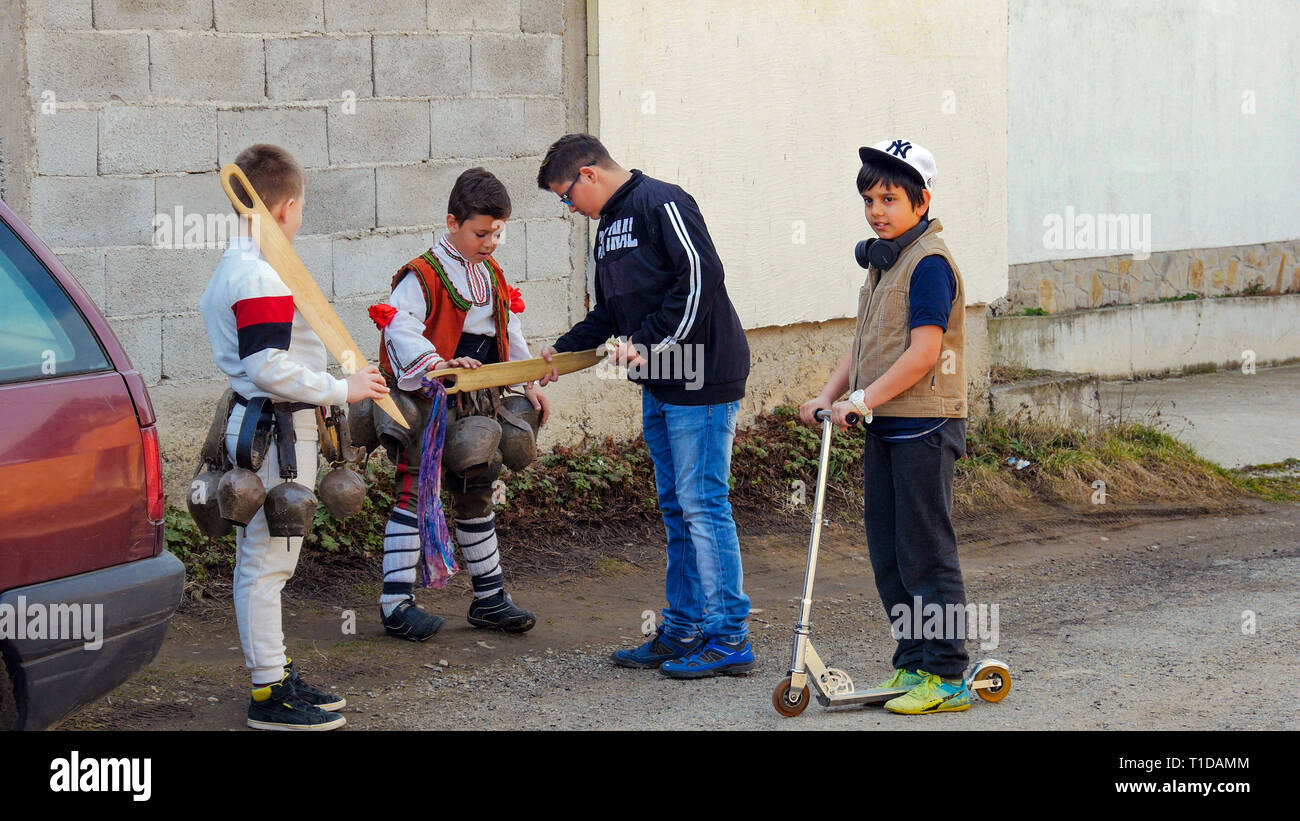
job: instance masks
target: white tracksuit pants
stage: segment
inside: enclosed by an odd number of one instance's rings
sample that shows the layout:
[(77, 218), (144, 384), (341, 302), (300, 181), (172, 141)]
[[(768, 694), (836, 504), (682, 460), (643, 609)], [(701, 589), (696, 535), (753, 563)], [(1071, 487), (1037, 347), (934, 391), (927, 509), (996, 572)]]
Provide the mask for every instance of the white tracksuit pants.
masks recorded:
[[(281, 680), (286, 659), (281, 614), (281, 591), (295, 570), (303, 541), (303, 537), (270, 537), (264, 510), (259, 510), (246, 527), (235, 527), (237, 558), (233, 581), (233, 597), (238, 628), (246, 665), (250, 670), (255, 686)], [(297, 482), (314, 490), (317, 470), (318, 436), (314, 409), (296, 411), (293, 415), (296, 437)], [(280, 479), (278, 453), (273, 445), (264, 460), (258, 475), (267, 491), (286, 480)], [(226, 428), (226, 446), (229, 453), (234, 454), (245, 406), (235, 405)]]

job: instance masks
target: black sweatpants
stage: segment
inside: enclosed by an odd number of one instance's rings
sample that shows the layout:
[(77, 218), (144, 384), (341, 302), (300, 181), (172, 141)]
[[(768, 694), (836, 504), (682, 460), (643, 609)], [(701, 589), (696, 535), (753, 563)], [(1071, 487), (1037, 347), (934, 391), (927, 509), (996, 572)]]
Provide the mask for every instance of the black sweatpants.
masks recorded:
[(962, 675), (969, 662), (963, 638), (945, 634), (943, 638), (925, 638), (913, 629), (915, 597), (920, 597), (921, 607), (933, 603), (947, 611), (947, 605), (965, 606), (965, 591), (951, 519), (954, 463), (965, 451), (966, 420), (953, 418), (931, 434), (912, 440), (894, 443), (867, 434), (864, 452), (864, 519), (869, 552), (878, 591), (888, 618), (895, 623), (898, 605), (906, 605), (906, 627), (893, 656), (893, 667), (924, 671), (952, 679)]

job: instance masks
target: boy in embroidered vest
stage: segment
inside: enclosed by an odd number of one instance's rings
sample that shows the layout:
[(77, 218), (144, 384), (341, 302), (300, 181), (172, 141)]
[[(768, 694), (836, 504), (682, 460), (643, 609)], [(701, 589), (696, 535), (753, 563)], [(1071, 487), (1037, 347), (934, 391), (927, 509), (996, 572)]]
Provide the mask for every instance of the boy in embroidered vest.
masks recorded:
[[(880, 687), (911, 687), (907, 693), (886, 703), (887, 710), (907, 714), (967, 710), (970, 696), (963, 677), (968, 660), (962, 636), (945, 634), (935, 638), (911, 635), (912, 625), (939, 608), (965, 605), (965, 593), (951, 517), (954, 463), (965, 451), (967, 405), (964, 366), (964, 294), (961, 275), (940, 234), (941, 222), (928, 216), (936, 167), (931, 152), (906, 140), (888, 140), (861, 149), (857, 189), (864, 198), (866, 217), (878, 238), (866, 249), (868, 276), (860, 292), (856, 328), (851, 350), (842, 358), (819, 396), (799, 406), (803, 422), (814, 425), (814, 411), (830, 407), (834, 424), (846, 428), (846, 414), (857, 411), (868, 424), (864, 455), (866, 536), (878, 592), (895, 630), (894, 674)], [(849, 391), (848, 401), (835, 401)]]
[[(377, 368), (372, 365), (343, 380), (328, 374), (325, 346), (294, 306), (292, 295), (241, 224), (241, 236), (233, 237), (199, 303), (216, 365), (227, 374), (237, 399), (226, 424), (226, 452), (234, 454), (248, 403), (266, 397), (292, 411), (294, 447), (299, 483), (315, 487), (318, 445), (315, 407), (357, 402), (389, 393)], [(328, 711), (345, 707), (345, 700), (307, 685), (286, 657), (279, 594), (295, 569), (303, 539), (299, 537), (270, 537), (265, 510), (259, 510), (246, 527), (236, 527), (237, 557), (233, 582), (233, 598), (240, 638), (253, 686), (247, 724), (258, 729), (328, 730), (345, 724), (344, 717)], [(256, 144), (238, 154), (236, 161), (291, 243), (301, 225), (306, 174), (290, 153), (274, 145)], [(271, 446), (257, 473), (267, 492), (285, 480), (280, 477), (277, 447)]]
[[(481, 167), (464, 171), (454, 185), (448, 201), (447, 233), (427, 252), (406, 264), (393, 278), (389, 304), (397, 311), (381, 332), (381, 369), (401, 391), (417, 391), (427, 376), (440, 370), (532, 358), (516, 314), (524, 309), (518, 292), (508, 286), (501, 268), (492, 257), (512, 209), (504, 184)], [(521, 633), (534, 627), (536, 615), (516, 607), (504, 587), (495, 530), (491, 486), (501, 468), (499, 461), (465, 468), (459, 476), (444, 468), (455, 509), (454, 537), (471, 576), (474, 598), (467, 617), (471, 625)], [(381, 618), (388, 634), (414, 641), (424, 641), (436, 633), (444, 621), (415, 604), (413, 594), (420, 551), (417, 511), (421, 451), (417, 445), (401, 453), (396, 468), (398, 495), (386, 528)], [(523, 391), (545, 425), (549, 415), (549, 402), (532, 382)]]

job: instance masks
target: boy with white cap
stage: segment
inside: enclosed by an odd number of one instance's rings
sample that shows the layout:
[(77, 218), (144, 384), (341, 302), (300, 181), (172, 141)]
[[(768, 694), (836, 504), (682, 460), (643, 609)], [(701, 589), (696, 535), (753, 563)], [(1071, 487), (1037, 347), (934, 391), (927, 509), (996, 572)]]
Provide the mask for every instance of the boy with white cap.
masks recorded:
[(967, 403), (964, 367), (964, 293), (960, 273), (939, 233), (942, 225), (928, 214), (936, 168), (932, 153), (911, 141), (896, 138), (861, 148), (857, 188), (864, 200), (866, 217), (878, 238), (858, 244), (857, 257), (869, 274), (860, 292), (855, 337), (819, 396), (800, 405), (801, 420), (813, 425), (815, 410), (830, 408), (834, 424), (844, 428), (848, 412), (860, 413), (866, 424), (864, 517), (869, 552), (878, 591), (895, 628), (894, 675), (879, 686), (911, 689), (884, 705), (893, 712), (911, 714), (966, 710), (970, 695), (963, 676), (968, 660), (962, 635), (911, 635), (911, 626), (935, 612), (946, 613), (949, 606), (965, 606), (965, 592), (951, 520), (954, 461), (964, 453)]

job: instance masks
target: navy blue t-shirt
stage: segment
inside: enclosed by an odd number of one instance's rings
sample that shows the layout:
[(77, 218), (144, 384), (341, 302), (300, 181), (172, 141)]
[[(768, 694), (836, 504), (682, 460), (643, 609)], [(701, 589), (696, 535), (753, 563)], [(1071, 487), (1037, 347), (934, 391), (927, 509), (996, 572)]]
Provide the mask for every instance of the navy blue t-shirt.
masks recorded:
[[(949, 264), (941, 255), (931, 255), (922, 259), (913, 272), (909, 293), (909, 329), (930, 325), (940, 326), (946, 333), (953, 300), (956, 294), (956, 278)], [(939, 429), (947, 421), (946, 417), (915, 417), (875, 416), (871, 424), (865, 426), (868, 432), (886, 441), (903, 441), (921, 437)]]

